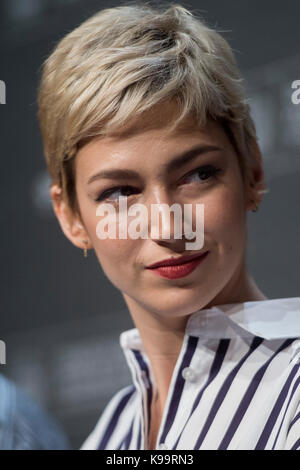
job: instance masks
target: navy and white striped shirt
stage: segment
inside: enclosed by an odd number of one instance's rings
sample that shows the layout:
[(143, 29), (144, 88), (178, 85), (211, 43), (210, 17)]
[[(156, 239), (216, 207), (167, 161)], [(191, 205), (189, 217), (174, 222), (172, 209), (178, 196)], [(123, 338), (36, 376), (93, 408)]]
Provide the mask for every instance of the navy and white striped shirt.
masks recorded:
[[(156, 449), (181, 450), (198, 450), (202, 449), (219, 450), (229, 449), (272, 450), (300, 450), (300, 297), (257, 301), (223, 305), (197, 311), (189, 317), (181, 350), (174, 369), (156, 443)], [(156, 386), (149, 360), (144, 350), (138, 330), (134, 328), (120, 334), (120, 343), (132, 375), (133, 384), (123, 388), (114, 395), (105, 408), (94, 430), (82, 445), (81, 449), (131, 450), (147, 450), (151, 400)]]

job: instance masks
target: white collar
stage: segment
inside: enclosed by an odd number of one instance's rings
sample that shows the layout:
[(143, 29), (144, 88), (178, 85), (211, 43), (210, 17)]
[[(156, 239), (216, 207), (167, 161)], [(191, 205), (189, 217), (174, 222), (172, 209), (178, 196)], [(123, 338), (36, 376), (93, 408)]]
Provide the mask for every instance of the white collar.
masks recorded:
[[(206, 309), (198, 310), (190, 315), (186, 326), (185, 335), (209, 338), (232, 338), (238, 336), (244, 337), (259, 336), (268, 340), (283, 338), (295, 338), (300, 337), (300, 297), (287, 298), (271, 299), (219, 305)], [(136, 349), (144, 351), (140, 335), (137, 328), (124, 331), (120, 335), (120, 344), (123, 349)]]

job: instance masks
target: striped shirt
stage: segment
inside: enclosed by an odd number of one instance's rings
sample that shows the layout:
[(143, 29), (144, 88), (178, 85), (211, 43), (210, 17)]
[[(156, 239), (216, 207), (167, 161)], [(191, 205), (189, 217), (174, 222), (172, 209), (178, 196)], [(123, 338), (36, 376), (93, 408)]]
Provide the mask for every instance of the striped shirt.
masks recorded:
[[(236, 449), (251, 450), (300, 450), (300, 297), (255, 301), (222, 305), (196, 311), (188, 318), (183, 343), (173, 373), (156, 442), (156, 449), (177, 450), (232, 450)], [(150, 425), (150, 405), (156, 386), (149, 360), (144, 350), (138, 330), (134, 328), (120, 333), (120, 344), (131, 372), (133, 383), (119, 390), (107, 404), (95, 428), (80, 449), (131, 450), (146, 450)]]

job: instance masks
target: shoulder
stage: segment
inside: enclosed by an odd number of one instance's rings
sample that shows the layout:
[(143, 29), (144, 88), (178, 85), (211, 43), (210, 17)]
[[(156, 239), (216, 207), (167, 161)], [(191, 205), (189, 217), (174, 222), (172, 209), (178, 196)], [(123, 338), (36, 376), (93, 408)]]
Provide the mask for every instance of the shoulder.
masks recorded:
[(289, 361), (288, 366), (284, 374), (285, 381), (282, 385), (282, 388), (277, 400), (279, 409), (281, 410), (280, 425), (278, 432), (278, 438), (280, 441), (280, 436), (284, 444), (283, 448), (286, 450), (293, 450), (300, 449), (300, 338), (295, 338), (290, 340), (289, 348), (287, 348)]
[(300, 338), (293, 345), (292, 352), (293, 350), (293, 355), (291, 360), (291, 364), (293, 364), (292, 372), (294, 372), (293, 377), (291, 382), (292, 386), (290, 394), (290, 401), (293, 405), (291, 417), (287, 430), (286, 435), (286, 441), (285, 448), (289, 450), (300, 450)]
[(81, 446), (81, 450), (87, 450), (98, 449), (101, 442), (107, 440), (114, 431), (117, 421), (122, 413), (126, 412), (129, 405), (131, 405), (136, 395), (136, 387), (132, 384), (122, 388), (117, 392), (116, 392), (107, 404), (99, 418), (94, 429)]
[[(293, 411), (290, 415), (288, 422), (286, 423), (285, 436), (285, 441), (284, 450), (300, 450), (300, 400), (299, 385), (298, 387), (298, 393), (293, 407)], [(300, 382), (300, 375), (297, 381), (298, 386)], [(293, 395), (293, 391), (292, 389), (291, 395)]]
[(33, 449), (31, 450), (48, 449), (54, 450), (57, 449), (69, 449), (70, 445), (64, 433), (56, 421), (39, 405), (32, 400), (22, 389), (18, 387), (12, 382), (0, 374), (0, 449), (18, 450)]

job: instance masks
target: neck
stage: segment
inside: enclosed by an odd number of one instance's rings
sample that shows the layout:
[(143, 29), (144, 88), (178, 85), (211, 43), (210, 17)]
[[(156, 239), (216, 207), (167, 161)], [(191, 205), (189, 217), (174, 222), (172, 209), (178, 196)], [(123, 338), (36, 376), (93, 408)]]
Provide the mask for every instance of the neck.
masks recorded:
[[(154, 312), (150, 311), (130, 297), (123, 293), (124, 298), (126, 302), (135, 325), (139, 332), (146, 353), (150, 361), (152, 371), (155, 381), (155, 391), (154, 398), (158, 413), (161, 417), (168, 393), (169, 387), (173, 372), (175, 366), (181, 349), (186, 329), (187, 322), (192, 313), (179, 317), (165, 317)], [(237, 303), (249, 301), (266, 300), (267, 298), (259, 289), (252, 278), (244, 265), (236, 277), (236, 279), (232, 279), (222, 292), (209, 302), (202, 306), (199, 301), (199, 309), (209, 308), (215, 305), (220, 305), (230, 303)]]

